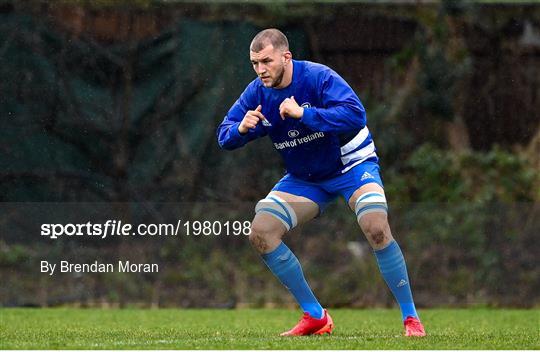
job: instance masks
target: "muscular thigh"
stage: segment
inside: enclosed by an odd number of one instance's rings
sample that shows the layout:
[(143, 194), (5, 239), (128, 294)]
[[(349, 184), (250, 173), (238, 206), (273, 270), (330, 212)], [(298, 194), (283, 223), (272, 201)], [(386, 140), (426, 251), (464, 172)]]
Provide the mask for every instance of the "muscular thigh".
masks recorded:
[(374, 182), (370, 183), (368, 183), (358, 188), (349, 199), (348, 204), (351, 210), (355, 211), (355, 204), (359, 197), (366, 193), (371, 192), (376, 192), (380, 193), (384, 195), (384, 189), (378, 184)]
[[(373, 207), (371, 211), (367, 211), (362, 215), (357, 218), (359, 225), (366, 236), (369, 242), (374, 249), (379, 249), (387, 245), (393, 239), (388, 222), (386, 209), (376, 208), (382, 203), (378, 201), (378, 197), (374, 197), (375, 202), (371, 203), (370, 199), (366, 199), (365, 205), (369, 207)], [(349, 206), (353, 212), (357, 212), (356, 202), (360, 197), (360, 202), (364, 202), (361, 197), (364, 196), (368, 197), (368, 193), (374, 194), (375, 193), (380, 194), (384, 196), (384, 191), (382, 187), (376, 183), (368, 183), (358, 188), (353, 194), (348, 202)]]
[(269, 194), (275, 194), (286, 201), (294, 210), (297, 217), (298, 225), (303, 224), (317, 216), (319, 212), (319, 208), (318, 204), (308, 198), (280, 191), (273, 191)]
[[(304, 224), (318, 215), (319, 211), (319, 205), (308, 198), (280, 191), (272, 191), (268, 196), (276, 195), (287, 203), (293, 210), (297, 222), (296, 226)], [(267, 212), (257, 212), (253, 222), (258, 225), (269, 229), (278, 229), (283, 233), (287, 232), (285, 225), (275, 216)]]
[(277, 247), (281, 241), (282, 236), (289, 230), (310, 220), (318, 214), (319, 210), (319, 206), (310, 199), (284, 192), (272, 191), (264, 200), (257, 205), (255, 217), (252, 224), (250, 240), (256, 249), (261, 253), (267, 253)]

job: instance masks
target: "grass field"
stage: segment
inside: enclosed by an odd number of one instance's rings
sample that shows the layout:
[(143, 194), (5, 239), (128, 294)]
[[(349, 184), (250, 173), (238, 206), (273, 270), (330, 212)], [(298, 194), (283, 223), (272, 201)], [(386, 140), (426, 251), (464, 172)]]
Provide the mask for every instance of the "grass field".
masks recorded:
[(170, 309), (150, 310), (138, 309), (112, 310), (55, 308), (51, 309), (9, 308), (0, 310), (0, 348), (5, 349), (539, 349), (540, 310), (438, 309), (424, 310), (420, 313), (428, 334), (427, 338), (403, 338), (398, 310), (360, 310), (338, 309), (331, 310), (336, 326), (333, 336), (281, 338), (276, 335), (292, 326), (299, 319), (299, 312), (287, 310), (183, 310)]

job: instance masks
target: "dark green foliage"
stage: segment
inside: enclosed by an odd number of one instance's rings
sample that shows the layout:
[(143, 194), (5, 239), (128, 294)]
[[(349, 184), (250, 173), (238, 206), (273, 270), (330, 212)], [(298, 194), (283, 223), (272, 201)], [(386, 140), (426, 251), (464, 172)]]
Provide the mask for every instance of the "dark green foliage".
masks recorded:
[[(0, 200), (7, 201), (135, 202), (109, 215), (130, 222), (173, 222), (179, 219), (251, 220), (254, 205), (283, 174), (280, 160), (268, 140), (258, 140), (247, 148), (233, 152), (219, 151), (214, 130), (245, 85), (253, 78), (245, 47), (258, 28), (248, 23), (180, 21), (157, 37), (135, 43), (98, 44), (87, 38), (70, 38), (32, 17), (1, 14), (0, 39), (0, 92), (0, 148)], [(395, 58), (395, 65), (402, 68), (416, 56), (422, 69), (417, 72), (412, 96), (391, 116), (392, 102), (369, 102), (369, 123), (380, 154), (393, 232), (405, 251), (418, 305), (538, 305), (539, 271), (537, 264), (539, 224), (539, 172), (522, 154), (496, 147), (484, 152), (459, 152), (446, 150), (446, 127), (457, 115), (454, 97), (469, 68), (468, 51), (448, 51), (448, 26), (435, 22), (431, 32), (419, 32), (416, 40)], [(19, 208), (23, 216), (15, 222), (7, 205), (2, 215), (0, 252), (3, 285), (0, 291), (1, 305), (37, 305), (80, 304), (85, 305), (206, 306), (217, 307), (283, 305), (295, 306), (293, 300), (267, 270), (244, 237), (182, 237), (168, 241), (114, 241), (90, 244), (74, 241), (36, 242), (37, 229), (26, 225), (30, 212)], [(341, 200), (312, 223), (288, 236), (286, 240), (297, 254), (317, 295), (327, 306), (391, 306), (393, 302), (351, 211)], [(161, 263), (163, 270), (157, 275), (64, 275), (52, 279), (38, 273), (39, 260), (116, 260), (120, 257)], [(292, 25), (287, 31), (297, 57), (308, 58), (305, 32)], [(445, 1), (446, 12), (456, 16), (461, 7)], [(281, 5), (268, 5), (276, 16), (287, 9)], [(60, 215), (76, 213), (77, 203)], [(187, 204), (154, 203), (192, 201)]]
[(537, 200), (534, 189), (538, 174), (525, 157), (518, 154), (508, 152), (496, 147), (491, 151), (486, 153), (478, 152), (454, 152), (436, 148), (431, 145), (427, 144), (418, 148), (405, 163), (405, 167), (396, 174), (391, 174), (390, 187), (394, 186), (392, 181), (396, 181), (396, 187), (403, 187), (394, 194), (400, 201), (425, 202), (461, 202), (487, 204), (491, 202), (531, 202)]
[[(227, 184), (246, 159), (219, 151), (215, 134), (216, 127), (238, 95), (254, 76), (249, 63), (246, 45), (259, 29), (244, 23), (207, 23), (183, 20), (156, 38), (136, 43), (122, 43), (103, 45), (84, 38), (72, 38), (46, 27), (36, 18), (3, 13), (0, 41), (6, 43), (0, 53), (2, 62), (0, 88), (3, 92), (0, 107), (3, 122), (1, 147), (8, 151), (0, 160), (2, 172), (1, 196), (4, 201), (106, 201), (149, 200), (172, 201), (199, 199), (218, 199), (215, 189)], [(286, 33), (295, 41), (296, 52), (300, 55), (304, 52), (302, 39), (294, 28)], [(266, 160), (270, 163), (278, 159), (274, 157)]]

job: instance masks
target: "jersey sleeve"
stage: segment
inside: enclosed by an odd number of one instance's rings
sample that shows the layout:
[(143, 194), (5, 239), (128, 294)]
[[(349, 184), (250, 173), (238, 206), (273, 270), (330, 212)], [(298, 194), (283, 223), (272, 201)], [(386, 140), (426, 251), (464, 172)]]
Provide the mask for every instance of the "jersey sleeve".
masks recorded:
[(266, 135), (266, 131), (260, 122), (254, 129), (249, 129), (246, 134), (242, 134), (238, 131), (238, 127), (248, 110), (253, 110), (258, 106), (256, 91), (254, 85), (250, 84), (233, 105), (230, 109), (217, 130), (217, 137), (219, 146), (223, 149), (232, 150), (241, 147), (250, 141), (263, 136)]
[(304, 108), (304, 113), (301, 121), (313, 130), (317, 131), (342, 133), (356, 131), (366, 126), (366, 113), (361, 101), (344, 79), (332, 70), (328, 69), (320, 74), (320, 78), (317, 81), (317, 88), (321, 93), (321, 100), (323, 106)]

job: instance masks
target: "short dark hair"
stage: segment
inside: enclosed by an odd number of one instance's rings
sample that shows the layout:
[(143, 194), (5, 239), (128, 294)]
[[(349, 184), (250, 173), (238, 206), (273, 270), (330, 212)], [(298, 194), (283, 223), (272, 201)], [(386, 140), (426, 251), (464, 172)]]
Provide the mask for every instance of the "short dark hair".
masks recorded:
[(262, 50), (267, 46), (271, 44), (274, 48), (278, 48), (284, 50), (289, 50), (289, 44), (287, 38), (280, 30), (274, 28), (270, 28), (262, 31), (257, 34), (253, 39), (250, 45), (250, 50), (254, 52), (258, 52)]

